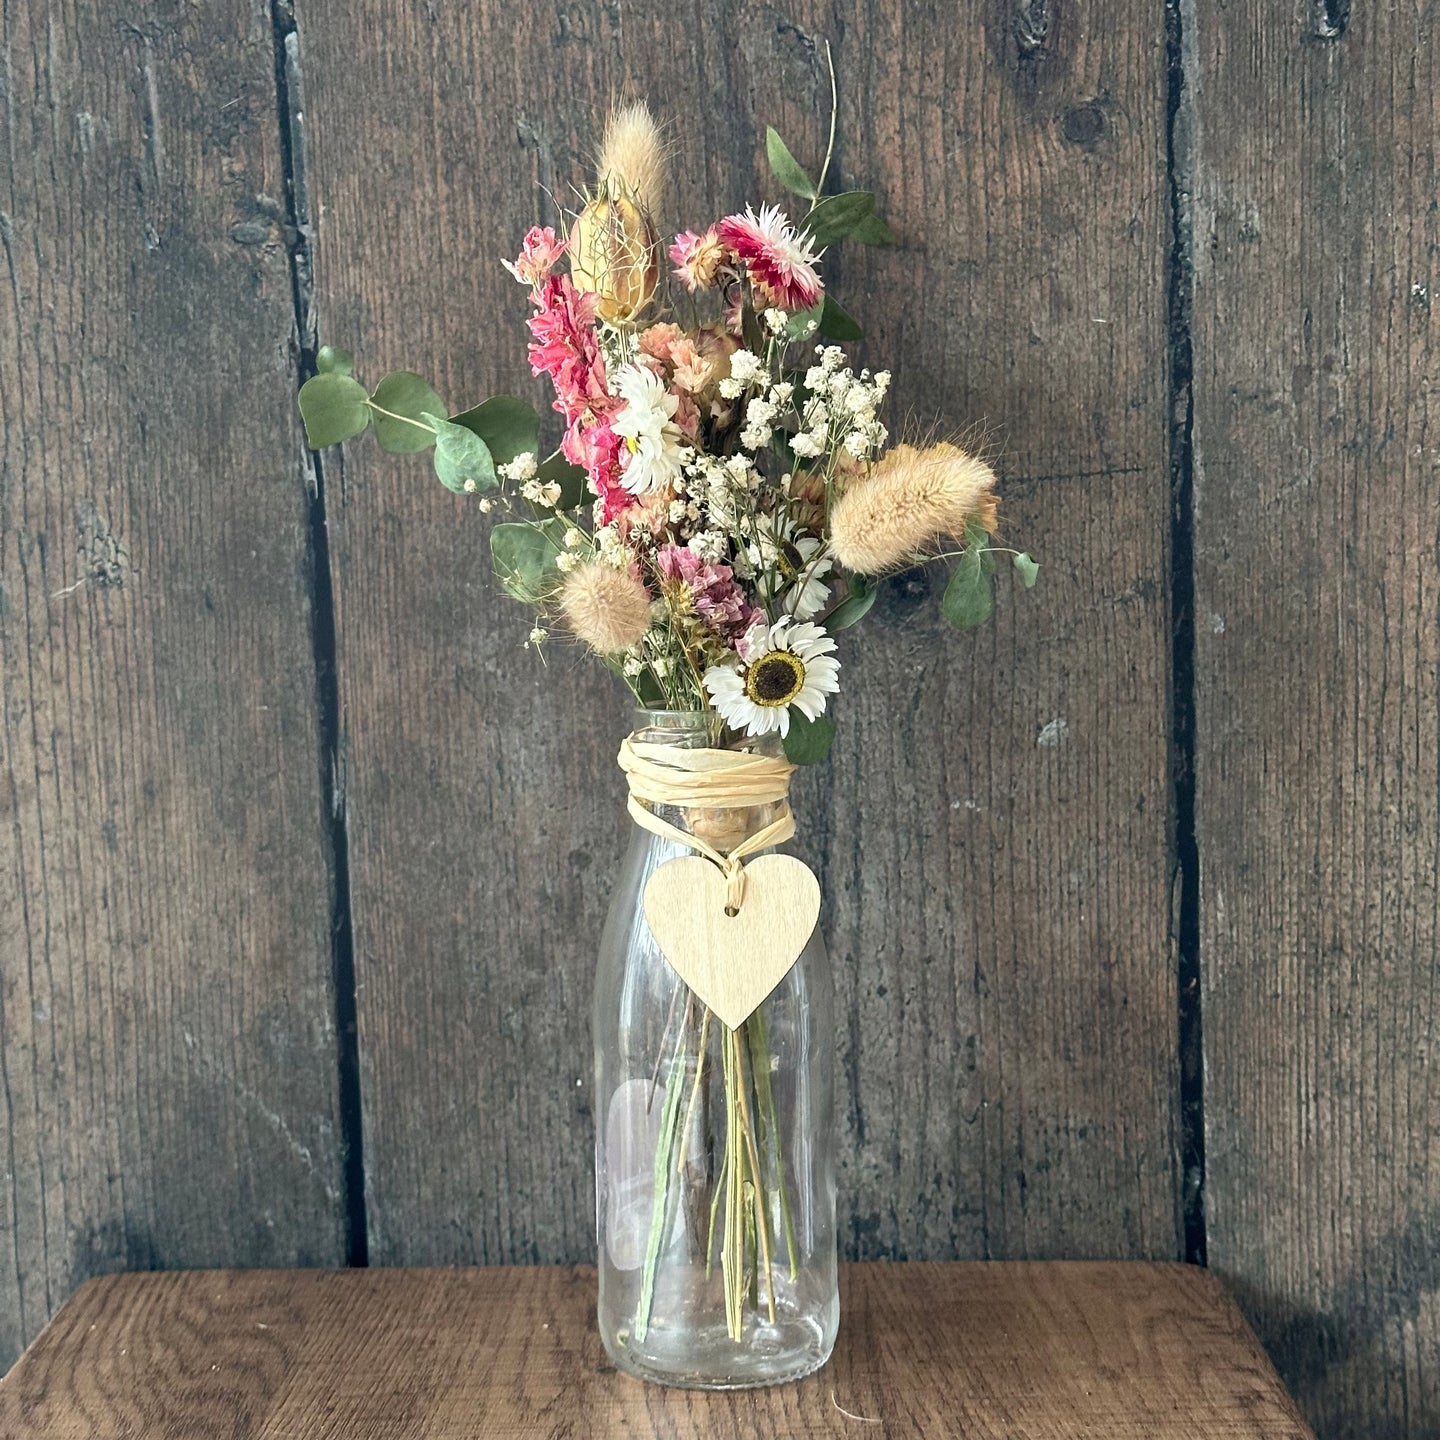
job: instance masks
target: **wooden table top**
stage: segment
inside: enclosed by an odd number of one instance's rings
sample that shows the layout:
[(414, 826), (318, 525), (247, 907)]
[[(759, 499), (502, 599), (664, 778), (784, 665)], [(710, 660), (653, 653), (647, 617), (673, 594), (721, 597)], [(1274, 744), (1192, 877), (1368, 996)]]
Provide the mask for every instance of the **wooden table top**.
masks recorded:
[(94, 1279), (76, 1293), (0, 1384), (0, 1434), (7, 1440), (107, 1440), (111, 1437), (251, 1440), (508, 1440), (512, 1437), (693, 1440), (930, 1437), (1134, 1440), (1308, 1440), (1308, 1431), (1253, 1335), (1214, 1276), (1180, 1264), (1042, 1263), (851, 1265), (844, 1272), (841, 1336), (831, 1364), (804, 1382), (768, 1390), (710, 1394), (660, 1389), (618, 1374), (605, 1359), (593, 1322), (593, 1271), (549, 1268), (150, 1273)]

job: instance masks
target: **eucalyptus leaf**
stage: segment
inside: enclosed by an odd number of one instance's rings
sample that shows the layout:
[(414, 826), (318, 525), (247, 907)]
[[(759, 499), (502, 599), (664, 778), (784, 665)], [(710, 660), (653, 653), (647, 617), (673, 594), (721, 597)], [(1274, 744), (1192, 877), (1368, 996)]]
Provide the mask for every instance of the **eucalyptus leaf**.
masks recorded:
[(493, 527), (490, 534), (491, 557), (495, 572), (505, 592), (521, 602), (534, 605), (543, 600), (555, 586), (558, 575), (556, 560), (562, 551), (566, 526), (559, 518), (545, 521), (501, 523)]
[(538, 417), (532, 406), (516, 397), (501, 394), (452, 417), (452, 423), (470, 430), (485, 442), (497, 466), (507, 464), (521, 453), (537, 453)]
[(863, 339), (864, 332), (861, 326), (827, 293), (822, 299), (819, 332), (825, 338), (837, 341), (851, 341)]
[(812, 721), (793, 705), (789, 709), (789, 727), (783, 741), (785, 756), (794, 765), (810, 765), (820, 763), (828, 756), (836, 731), (835, 721), (824, 714)]
[(849, 594), (829, 613), (824, 622), (824, 628), (832, 634), (855, 625), (867, 615), (875, 603), (879, 590), (864, 576), (854, 575), (849, 578)]
[(828, 197), (821, 201), (804, 221), (802, 226), (820, 246), (828, 246), (852, 236), (856, 230), (873, 212), (874, 196), (870, 192), (852, 191)]
[(353, 373), (354, 357), (350, 351), (326, 344), (320, 347), (316, 355), (316, 371), (321, 374), (334, 374), (342, 376), (349, 376)]
[(1023, 552), (1013, 557), (1013, 564), (1015, 569), (1019, 574), (1026, 589), (1032, 589), (1036, 584), (1038, 577), (1039, 566), (1028, 553)]
[(439, 395), (417, 374), (405, 370), (385, 375), (370, 396), (374, 406), (391, 413), (386, 415), (376, 414), (374, 420), (376, 438), (382, 449), (393, 454), (415, 453), (427, 449), (435, 443), (435, 434), (423, 417), (426, 413), (446, 415), (448, 409)]
[(993, 610), (994, 602), (991, 576), (985, 566), (985, 547), (972, 541), (962, 555), (944, 593), (941, 607), (944, 618), (954, 627), (961, 630), (975, 628), (989, 618)]
[(791, 313), (787, 321), (784, 333), (786, 340), (790, 342), (801, 341), (810, 337), (820, 329), (828, 296), (823, 298), (812, 307)]
[(767, 127), (766, 138), (767, 158), (771, 169), (784, 188), (808, 199), (814, 199), (818, 193), (816, 187), (776, 130), (772, 127)]
[(348, 376), (339, 374), (318, 374), (307, 381), (299, 391), (298, 402), (309, 446), (317, 450), (339, 443), (364, 431), (370, 423), (370, 415), (365, 388)]
[(555, 506), (556, 510), (573, 510), (585, 499), (586, 472), (583, 467), (573, 464), (558, 451), (539, 464), (536, 478), (543, 484), (554, 483), (560, 485), (561, 495)]
[(489, 493), (499, 488), (493, 458), (484, 440), (470, 430), (449, 421), (442, 415), (427, 412), (422, 418), (437, 431), (433, 459), (436, 475), (445, 487), (455, 493)]
[(858, 243), (873, 246), (885, 246), (895, 244), (896, 237), (886, 222), (878, 214), (872, 213), (859, 222), (850, 233), (850, 238)]

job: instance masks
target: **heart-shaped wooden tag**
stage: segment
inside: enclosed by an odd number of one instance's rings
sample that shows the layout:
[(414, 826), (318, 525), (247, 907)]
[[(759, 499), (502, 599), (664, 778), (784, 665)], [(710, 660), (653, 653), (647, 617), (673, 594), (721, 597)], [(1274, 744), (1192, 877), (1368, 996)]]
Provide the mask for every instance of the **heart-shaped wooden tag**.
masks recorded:
[(675, 858), (658, 867), (647, 884), (644, 897), (644, 916), (661, 951), (683, 980), (722, 1022), (734, 1030), (747, 1019), (782, 980), (802, 953), (816, 926), (820, 908), (820, 886), (814, 874), (802, 861), (786, 855), (763, 855), (745, 864), (745, 897), (735, 916), (726, 913), (727, 878), (715, 864), (697, 856)]

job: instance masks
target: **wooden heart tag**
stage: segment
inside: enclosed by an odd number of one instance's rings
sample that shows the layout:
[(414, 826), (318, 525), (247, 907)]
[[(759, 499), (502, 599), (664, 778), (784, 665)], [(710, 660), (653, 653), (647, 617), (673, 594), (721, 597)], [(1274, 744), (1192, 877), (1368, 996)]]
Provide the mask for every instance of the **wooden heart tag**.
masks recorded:
[(763, 855), (746, 863), (744, 901), (733, 916), (726, 913), (727, 885), (725, 874), (712, 862), (694, 855), (667, 861), (652, 874), (644, 894), (644, 915), (661, 952), (693, 992), (727, 1026), (734, 1030), (752, 1014), (791, 969), (813, 934), (820, 911), (820, 886), (814, 874), (802, 861), (786, 855)]

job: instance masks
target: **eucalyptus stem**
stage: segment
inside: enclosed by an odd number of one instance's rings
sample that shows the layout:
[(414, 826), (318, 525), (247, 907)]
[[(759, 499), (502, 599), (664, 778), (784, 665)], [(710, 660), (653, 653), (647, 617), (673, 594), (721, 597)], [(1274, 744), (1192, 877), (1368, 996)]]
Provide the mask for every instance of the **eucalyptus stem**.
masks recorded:
[(831, 107), (828, 142), (818, 181), (815, 187), (817, 193), (812, 199), (810, 208), (812, 212), (822, 196), (832, 159), (834, 150), (838, 112), (838, 95), (836, 77), (831, 47), (828, 38), (825, 43), (825, 52), (831, 92)]
[(383, 408), (367, 397), (364, 403), (375, 412), (387, 418), (411, 425), (432, 435), (438, 434), (435, 428), (425, 423)]

